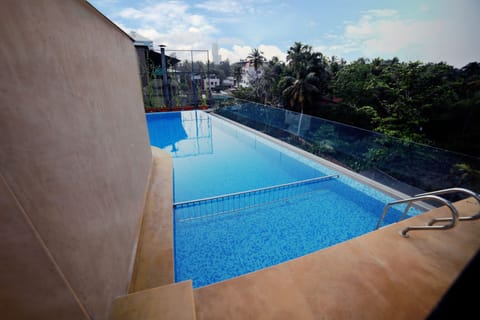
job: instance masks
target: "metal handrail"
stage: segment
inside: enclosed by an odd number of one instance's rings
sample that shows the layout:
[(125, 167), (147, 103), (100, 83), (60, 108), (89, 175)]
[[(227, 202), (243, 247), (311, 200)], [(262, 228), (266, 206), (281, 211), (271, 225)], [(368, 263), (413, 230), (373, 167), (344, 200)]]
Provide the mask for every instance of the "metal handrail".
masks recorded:
[[(463, 193), (471, 196), (476, 199), (480, 206), (480, 195), (475, 192), (468, 189), (455, 187), (457, 188), (451, 188), (440, 190), (424, 193), (415, 196), (434, 195), (439, 195), (457, 193)], [(458, 219), (460, 221), (468, 221), (475, 220), (480, 218), (480, 210), (476, 214), (469, 216), (459, 216)], [(435, 218), (431, 219), (427, 225), (431, 226), (438, 222), (442, 222), (449, 221), (453, 218), (447, 217), (442, 218)]]
[(452, 217), (449, 224), (438, 226), (433, 226), (429, 225), (425, 226), (409, 226), (401, 230), (400, 234), (404, 237), (408, 238), (409, 236), (407, 233), (412, 230), (441, 230), (453, 228), (456, 224), (458, 220), (458, 212), (454, 205), (449, 201), (436, 195), (420, 195), (414, 197), (400, 200), (389, 203), (386, 205), (380, 218), (377, 224), (376, 229), (380, 227), (390, 207), (395, 205), (404, 203), (408, 203), (407, 210), (410, 206), (414, 202), (425, 200), (434, 200), (442, 203), (448, 207), (452, 213)]

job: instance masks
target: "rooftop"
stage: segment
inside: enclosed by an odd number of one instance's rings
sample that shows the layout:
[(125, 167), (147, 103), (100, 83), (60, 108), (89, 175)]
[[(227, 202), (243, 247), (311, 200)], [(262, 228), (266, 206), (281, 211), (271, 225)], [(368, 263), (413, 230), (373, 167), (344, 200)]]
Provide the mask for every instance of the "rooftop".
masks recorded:
[[(3, 319), (232, 319), (259, 318), (271, 319), (356, 318), (425, 318), (436, 307), (480, 248), (480, 221), (460, 222), (455, 228), (443, 231), (414, 231), (407, 240), (397, 233), (405, 224), (424, 224), (430, 216), (443, 216), (446, 212), (441, 208), (300, 258), (233, 279), (193, 290), (191, 280), (174, 284), (172, 206), (172, 158), (149, 144), (144, 111), (137, 53), (130, 37), (85, 1), (0, 1), (1, 31), (4, 46), (0, 52), (5, 67), (0, 74), (2, 108), (0, 108), (0, 195), (0, 314)], [(456, 203), (461, 215), (478, 212), (480, 206), (469, 198)], [(455, 296), (470, 302), (464, 291)], [(434, 166), (430, 166), (421, 173), (431, 173)], [(432, 153), (428, 157), (439, 159), (438, 154)], [(473, 302), (464, 309), (476, 307)]]

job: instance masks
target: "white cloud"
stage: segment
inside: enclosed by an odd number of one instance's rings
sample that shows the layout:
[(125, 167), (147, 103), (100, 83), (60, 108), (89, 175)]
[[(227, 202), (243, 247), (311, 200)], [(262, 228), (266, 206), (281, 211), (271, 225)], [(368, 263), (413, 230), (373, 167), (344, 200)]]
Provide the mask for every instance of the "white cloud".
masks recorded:
[[(425, 62), (437, 62), (444, 61), (457, 67), (461, 67), (469, 62), (480, 60), (480, 44), (476, 39), (475, 31), (480, 29), (478, 12), (466, 6), (459, 5), (455, 8), (450, 8), (447, 17), (427, 20), (404, 19), (394, 10), (369, 10), (355, 23), (350, 22), (345, 25), (343, 34), (339, 37), (334, 45), (328, 46), (325, 50), (341, 56), (341, 52), (357, 52), (358, 56), (364, 56), (370, 58), (378, 57), (391, 58), (396, 56), (405, 61), (418, 60)], [(468, 2), (458, 2), (464, 4)]]
[(152, 28), (140, 28), (136, 30), (137, 33), (144, 37), (148, 39), (157, 39), (161, 38), (161, 35), (156, 29)]
[(286, 55), (288, 55), (276, 46), (270, 45), (265, 45), (261, 44), (258, 48), (268, 60), (275, 56), (281, 61), (286, 61)]
[[(250, 54), (254, 47), (246, 46), (234, 45), (231, 50), (223, 48), (219, 48), (219, 53), (222, 57), (223, 61), (227, 59), (231, 62), (237, 62), (241, 60), (245, 60), (248, 55)], [(270, 45), (259, 45), (258, 50), (263, 53), (263, 55), (267, 60), (271, 60), (275, 56), (282, 61), (286, 61), (286, 53), (284, 52), (276, 46)]]
[(191, 13), (190, 8), (186, 3), (179, 1), (169, 1), (139, 8), (126, 8), (117, 13), (117, 16), (128, 21), (130, 25), (137, 25), (137, 28), (131, 28), (140, 34), (154, 41), (155, 45), (164, 44), (171, 49), (206, 49), (213, 41), (213, 37), (218, 31), (204, 16)]
[(195, 8), (203, 9), (214, 13), (218, 13), (224, 16), (234, 17), (250, 17), (259, 14), (263, 14), (267, 13), (272, 12), (272, 9), (284, 9), (287, 5), (284, 3), (280, 3), (274, 1), (268, 0), (207, 0), (200, 3), (195, 4)]
[(374, 9), (366, 11), (367, 16), (368, 15), (380, 17), (388, 17), (393, 16), (398, 14), (398, 12), (397, 10), (387, 9)]
[(237, 13), (242, 11), (242, 5), (236, 1), (226, 0), (210, 0), (194, 5), (199, 8), (211, 11), (223, 13)]
[(188, 5), (178, 1), (168, 1), (170, 2), (159, 3), (151, 6), (147, 6), (140, 9), (132, 8), (127, 8), (120, 11), (118, 15), (123, 18), (135, 20), (140, 20), (147, 24), (152, 24), (160, 26), (165, 22), (173, 22), (172, 20), (180, 19), (184, 20), (183, 16), (189, 16), (187, 13)]
[(219, 50), (219, 54), (221, 55), (223, 60), (227, 59), (231, 62), (237, 62), (246, 58), (250, 52), (251, 52), (252, 48), (248, 46), (233, 45), (232, 50), (221, 48)]

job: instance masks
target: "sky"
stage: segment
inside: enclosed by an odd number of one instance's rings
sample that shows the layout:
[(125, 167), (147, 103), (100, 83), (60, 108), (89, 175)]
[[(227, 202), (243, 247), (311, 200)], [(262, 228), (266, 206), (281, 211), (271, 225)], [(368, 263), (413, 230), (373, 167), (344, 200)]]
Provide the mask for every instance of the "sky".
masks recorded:
[(217, 42), (222, 60), (228, 59), (233, 63), (246, 58), (253, 48), (258, 48), (268, 60), (275, 56), (285, 62), (288, 49), (296, 42), (307, 44), (328, 57), (335, 56), (351, 62), (361, 57), (372, 59), (378, 57), (386, 59), (397, 57), (402, 61), (444, 62), (459, 68), (470, 62), (480, 62), (480, 0), (314, 0), (310, 1), (294, 0), (187, 0), (169, 1), (147, 0), (88, 0), (92, 5), (126, 32), (134, 31), (154, 41), (156, 49), (160, 44), (166, 45), (168, 50), (209, 50), (211, 56), (212, 44)]

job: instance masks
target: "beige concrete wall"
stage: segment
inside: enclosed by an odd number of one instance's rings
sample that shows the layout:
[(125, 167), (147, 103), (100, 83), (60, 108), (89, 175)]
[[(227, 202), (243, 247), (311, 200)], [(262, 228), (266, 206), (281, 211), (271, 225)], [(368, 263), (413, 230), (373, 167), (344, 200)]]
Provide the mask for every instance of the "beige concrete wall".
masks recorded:
[(135, 50), (129, 38), (87, 3), (80, 0), (1, 0), (0, 5), (0, 278), (0, 318), (7, 314), (9, 319), (71, 319), (82, 318), (107, 319), (114, 297), (126, 294), (128, 285), (151, 162), (151, 156), (145, 122)]

